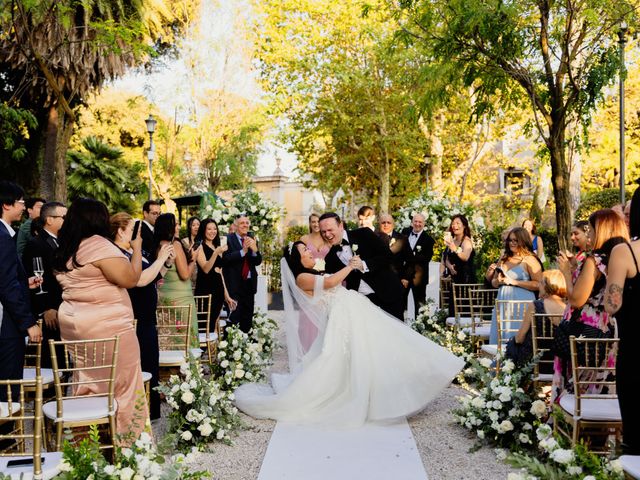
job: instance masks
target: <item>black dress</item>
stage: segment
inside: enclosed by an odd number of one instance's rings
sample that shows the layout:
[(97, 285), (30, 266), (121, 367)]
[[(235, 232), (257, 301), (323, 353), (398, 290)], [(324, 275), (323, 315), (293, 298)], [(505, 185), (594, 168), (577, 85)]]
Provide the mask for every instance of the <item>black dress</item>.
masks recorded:
[(640, 275), (636, 258), (630, 245), (627, 244), (633, 257), (637, 274), (632, 278), (626, 278), (624, 287), (622, 308), (614, 315), (617, 321), (619, 338), (619, 345), (616, 363), (616, 384), (623, 425), (623, 453), (630, 455), (640, 455), (640, 411), (638, 410), (635, 390), (640, 380), (638, 365), (637, 342), (640, 337), (640, 323), (638, 319), (638, 311), (640, 311)]
[[(455, 275), (448, 271), (445, 271), (445, 276), (451, 276), (452, 284), (471, 284), (476, 283), (476, 276), (474, 260), (475, 256), (475, 250), (472, 249), (470, 256), (466, 261), (462, 260), (455, 251), (451, 251), (448, 246), (443, 253), (444, 261), (448, 260), (453, 266), (456, 272)], [(449, 316), (451, 317), (455, 316), (455, 311), (453, 303), (453, 295), (450, 295), (449, 312)]]
[[(132, 305), (134, 317), (137, 321), (136, 332), (139, 344), (141, 359), (141, 367), (142, 371), (150, 373), (152, 377), (150, 383), (151, 389), (149, 411), (151, 420), (160, 418), (160, 395), (154, 388), (158, 386), (159, 378), (159, 347), (156, 323), (156, 311), (158, 300), (156, 282), (154, 281), (143, 287), (135, 287), (128, 290)], [(142, 266), (143, 270), (150, 267), (151, 263), (143, 257)], [(132, 254), (123, 250), (126, 256), (130, 259)]]
[[(194, 295), (198, 296), (211, 294), (210, 317), (210, 331), (214, 330), (216, 321), (222, 308), (224, 300), (224, 289), (221, 274), (216, 273), (215, 269), (223, 266), (223, 260), (221, 254), (215, 261), (213, 266), (209, 272), (205, 273), (202, 268), (198, 268)], [(215, 251), (203, 242), (202, 246), (207, 262)]]

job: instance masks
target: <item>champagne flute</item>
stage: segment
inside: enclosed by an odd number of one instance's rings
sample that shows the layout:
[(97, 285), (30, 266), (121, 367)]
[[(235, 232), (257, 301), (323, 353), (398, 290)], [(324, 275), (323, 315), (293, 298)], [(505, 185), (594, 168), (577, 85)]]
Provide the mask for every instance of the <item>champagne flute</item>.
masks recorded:
[[(33, 260), (33, 269), (34, 275), (41, 280), (44, 272), (42, 258), (40, 257), (34, 257)], [(40, 283), (38, 292), (36, 292), (36, 296), (37, 295), (48, 293), (42, 289), (42, 283)]]

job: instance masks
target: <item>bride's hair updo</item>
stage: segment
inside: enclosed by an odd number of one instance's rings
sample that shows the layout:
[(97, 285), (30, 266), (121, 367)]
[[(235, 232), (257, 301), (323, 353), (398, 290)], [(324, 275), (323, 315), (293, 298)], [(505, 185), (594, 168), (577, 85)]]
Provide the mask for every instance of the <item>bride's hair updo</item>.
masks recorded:
[(302, 264), (300, 252), (297, 245), (303, 245), (306, 249), (306, 244), (301, 241), (297, 241), (292, 244), (284, 247), (284, 256), (293, 274), (294, 278), (297, 278), (298, 274), (305, 273), (317, 274), (318, 272), (314, 270), (304, 267)]

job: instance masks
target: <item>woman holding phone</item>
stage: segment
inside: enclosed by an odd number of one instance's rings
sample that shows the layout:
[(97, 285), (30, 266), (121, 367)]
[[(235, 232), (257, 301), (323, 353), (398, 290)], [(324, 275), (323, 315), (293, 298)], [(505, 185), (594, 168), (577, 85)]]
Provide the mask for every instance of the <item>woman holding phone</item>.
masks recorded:
[(228, 248), (226, 244), (221, 245), (221, 239), (217, 223), (212, 218), (207, 218), (202, 221), (195, 240), (196, 244), (200, 242), (202, 247), (197, 258), (198, 271), (195, 289), (195, 296), (212, 294), (210, 309), (210, 328), (212, 332), (215, 327), (215, 323), (220, 313), (225, 297), (225, 293), (221, 275), (215, 270), (223, 266), (223, 260), (222, 255)]
[(464, 215), (458, 214), (452, 217), (449, 229), (445, 233), (444, 242), (446, 246), (442, 256), (441, 269), (441, 276), (451, 276), (453, 283), (463, 284), (476, 283), (476, 276), (474, 262), (475, 253), (471, 237), (471, 233), (468, 221)]

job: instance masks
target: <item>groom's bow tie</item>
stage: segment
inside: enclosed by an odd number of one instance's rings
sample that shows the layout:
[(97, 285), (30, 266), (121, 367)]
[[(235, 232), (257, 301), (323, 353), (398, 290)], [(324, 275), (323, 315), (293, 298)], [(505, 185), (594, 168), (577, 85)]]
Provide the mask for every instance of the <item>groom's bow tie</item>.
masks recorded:
[(349, 245), (351, 244), (347, 241), (349, 240), (343, 239), (340, 245), (345, 246), (345, 245)]
[(410, 234), (410, 236), (413, 236), (418, 237), (419, 235), (420, 234), (413, 231)]

